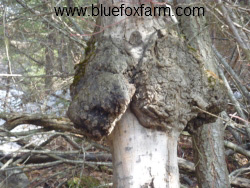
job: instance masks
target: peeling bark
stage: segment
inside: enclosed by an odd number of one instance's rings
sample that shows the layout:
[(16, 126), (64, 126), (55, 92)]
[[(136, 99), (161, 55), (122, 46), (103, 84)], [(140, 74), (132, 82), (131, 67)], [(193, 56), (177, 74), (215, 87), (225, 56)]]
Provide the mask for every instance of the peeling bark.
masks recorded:
[(133, 188), (146, 187), (155, 188), (170, 187), (175, 188), (179, 187), (179, 174), (176, 155), (177, 151), (177, 139), (180, 133), (176, 132), (169, 134), (159, 131), (145, 128), (141, 125), (133, 113), (128, 109), (116, 126), (113, 132), (109, 137), (112, 155), (113, 157), (113, 169), (114, 187), (124, 188), (135, 187)]

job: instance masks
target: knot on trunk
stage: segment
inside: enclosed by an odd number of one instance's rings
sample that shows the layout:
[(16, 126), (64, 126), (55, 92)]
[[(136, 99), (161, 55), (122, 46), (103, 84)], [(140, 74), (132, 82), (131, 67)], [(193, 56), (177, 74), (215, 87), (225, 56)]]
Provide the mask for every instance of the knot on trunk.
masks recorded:
[[(84, 65), (79, 64), (77, 68), (75, 77), (71, 89), (71, 93), (72, 101), (67, 114), (74, 123), (77, 128), (83, 129), (86, 135), (94, 139), (99, 140), (111, 132), (117, 122), (125, 112), (135, 91), (135, 88), (133, 84), (129, 83), (129, 74), (130, 65), (133, 61), (123, 50), (118, 48), (111, 40), (99, 41), (99, 45), (94, 49), (92, 48), (83, 62)], [(89, 54), (92, 54), (90, 59)]]
[(77, 127), (82, 128), (88, 136), (98, 140), (107, 135), (111, 132), (117, 122), (125, 112), (129, 105), (139, 121), (145, 127), (168, 132), (175, 131), (179, 132), (183, 130), (187, 123), (201, 116), (199, 109), (210, 111), (214, 113), (219, 113), (224, 107), (226, 101), (223, 87), (219, 79), (208, 76), (201, 60), (194, 55), (181, 39), (176, 35), (169, 33), (168, 35), (151, 41), (144, 48), (141, 58), (136, 62), (124, 46), (125, 41), (117, 39), (115, 42), (110, 38), (103, 38), (98, 41), (95, 49), (92, 48), (89, 56), (85, 59), (84, 66), (76, 72), (75, 80), (71, 89), (72, 101), (67, 114)]
[(146, 127), (169, 132), (174, 131), (182, 131), (189, 121), (196, 119), (200, 119), (200, 116), (206, 117), (207, 122), (213, 119), (199, 110), (202, 110), (217, 114), (224, 108), (227, 101), (226, 98), (224, 85), (219, 78), (207, 73), (209, 71), (204, 68), (204, 64), (199, 57), (198, 53), (190, 52), (189, 46), (186, 46), (184, 41), (172, 34), (160, 39), (156, 40), (147, 51), (141, 62), (138, 64), (137, 69), (138, 74), (134, 77), (134, 83), (136, 87), (136, 91), (131, 105), (133, 111), (142, 125)]

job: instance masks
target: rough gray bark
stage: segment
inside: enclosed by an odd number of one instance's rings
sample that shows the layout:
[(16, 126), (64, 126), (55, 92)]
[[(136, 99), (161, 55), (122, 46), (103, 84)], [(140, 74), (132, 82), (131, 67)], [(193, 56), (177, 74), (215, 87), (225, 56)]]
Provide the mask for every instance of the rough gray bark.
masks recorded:
[(194, 155), (196, 171), (196, 176), (198, 180), (199, 187), (205, 188), (209, 187), (218, 188), (226, 188), (230, 187), (229, 179), (228, 177), (228, 173), (225, 161), (224, 139), (224, 133), (222, 121), (218, 119), (216, 122), (212, 123), (205, 124), (197, 129), (193, 136), (193, 141)]
[[(128, 170), (124, 177), (136, 180), (137, 175), (130, 164), (129, 169), (120, 155), (115, 155), (120, 152), (129, 154), (132, 161), (136, 161), (141, 154), (135, 150), (125, 151), (128, 145), (135, 146), (137, 142), (139, 148), (143, 144), (140, 140), (141, 132), (137, 130), (142, 126), (155, 133), (157, 141), (159, 135), (164, 135), (161, 142), (154, 142), (154, 136), (148, 136), (145, 141), (148, 151), (147, 156), (151, 153), (156, 153), (161, 156), (165, 155), (166, 159), (162, 161), (162, 174), (169, 173), (173, 177), (178, 177), (178, 170), (172, 172), (169, 166), (174, 169), (178, 169), (177, 163), (177, 159), (176, 146), (177, 138), (188, 122), (206, 122), (211, 117), (199, 112), (199, 108), (217, 114), (224, 106), (225, 100), (223, 86), (218, 78), (210, 75), (206, 68), (206, 63), (202, 59), (199, 54), (187, 45), (185, 40), (179, 36), (176, 29), (165, 17), (129, 17), (129, 21), (124, 21), (124, 17), (109, 17), (99, 17), (99, 22), (106, 30), (91, 39), (85, 52), (86, 56), (85, 60), (77, 66), (75, 79), (71, 89), (72, 101), (67, 114), (77, 127), (82, 129), (87, 136), (99, 140), (108, 135), (111, 142), (111, 148), (114, 148), (113, 155), (119, 157), (114, 157), (113, 165), (123, 161), (121, 168)], [(169, 181), (165, 178), (157, 180), (157, 175), (146, 176), (142, 182), (137, 181), (125, 187), (143, 186), (150, 182), (152, 187), (159, 187), (159, 182), (165, 182), (166, 187), (175, 187), (179, 185), (178, 178)], [(133, 165), (146, 165), (153, 168), (156, 158), (150, 157), (151, 162), (144, 160)], [(116, 174), (120, 174), (120, 169), (115, 167), (115, 185), (119, 187), (123, 185), (123, 180), (118, 178)], [(119, 0), (101, 1), (105, 6), (119, 6)], [(166, 147), (170, 150), (149, 151), (153, 143), (163, 145), (156, 148)], [(132, 141), (127, 139), (125, 130), (118, 134), (116, 129), (127, 128), (132, 138), (137, 138)], [(138, 0), (130, 0), (133, 6), (141, 5)], [(116, 142), (123, 143), (122, 147), (113, 147)], [(130, 125), (133, 117), (139, 122)], [(106, 27), (115, 23), (120, 23), (112, 27)], [(122, 118), (121, 122), (115, 127), (116, 123)], [(171, 141), (173, 147), (168, 147)], [(213, 63), (208, 65), (213, 68)], [(114, 128), (114, 134), (110, 134)]]
[(142, 60), (137, 63), (124, 49), (123, 41), (115, 38), (115, 42), (109, 38), (100, 38), (98, 42), (98, 46), (95, 51), (91, 51), (93, 57), (89, 57), (80, 64), (77, 69), (78, 75), (75, 76), (75, 81), (72, 86), (72, 94), (73, 100), (69, 108), (68, 114), (75, 125), (86, 130), (88, 134), (97, 139), (100, 139), (110, 133), (116, 122), (126, 110), (132, 99), (132, 110), (143, 126), (171, 132), (173, 128), (180, 132), (190, 120), (196, 117), (199, 111), (196, 107), (216, 113), (221, 107), (220, 104), (224, 104), (224, 90), (221, 90), (221, 84), (219, 79), (209, 77), (203, 68), (204, 64), (191, 50), (186, 47), (184, 41), (179, 38), (176, 32), (172, 30), (168, 31), (164, 30), (165, 36), (159, 37), (155, 34), (156, 39), (149, 44)]
[[(199, 187), (213, 187), (215, 188), (230, 187), (227, 168), (225, 161), (224, 146), (223, 137), (224, 133), (224, 129), (222, 127), (222, 122), (209, 115), (205, 115), (199, 112), (198, 117), (189, 122), (188, 128), (193, 136), (193, 146), (195, 157), (196, 170), (196, 174), (198, 181)], [(211, 47), (212, 45), (210, 38), (209, 31), (206, 21), (206, 17), (180, 17), (180, 24), (182, 28), (182, 33), (186, 36), (188, 40), (188, 44), (200, 54), (201, 61), (204, 62), (204, 68), (207, 73), (211, 76), (211, 81), (219, 75), (216, 67), (214, 63), (216, 60)], [(224, 90), (221, 88), (213, 88), (219, 90)], [(224, 102), (226, 103), (227, 101), (225, 97)]]

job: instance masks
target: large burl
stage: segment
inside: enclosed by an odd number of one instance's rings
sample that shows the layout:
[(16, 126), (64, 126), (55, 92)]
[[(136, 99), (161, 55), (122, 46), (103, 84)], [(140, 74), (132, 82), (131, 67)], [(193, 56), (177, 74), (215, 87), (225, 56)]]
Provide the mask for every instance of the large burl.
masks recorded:
[[(175, 129), (178, 133), (189, 123), (201, 124), (212, 120), (211, 116), (206, 115), (201, 110), (213, 113), (219, 113), (226, 101), (223, 86), (219, 78), (209, 71), (205, 69), (203, 62), (199, 60), (199, 53), (193, 49), (189, 49), (183, 40), (178, 37), (175, 32), (169, 31), (160, 32), (160, 31), (153, 33), (144, 45), (140, 58), (134, 58), (131, 54), (129, 47), (133, 46), (130, 41), (104, 37), (98, 39), (98, 43), (93, 40), (89, 44), (85, 60), (76, 67), (76, 73), (74, 82), (71, 87), (71, 91), (72, 101), (68, 110), (68, 116), (74, 122), (75, 126), (81, 129), (90, 137), (94, 139), (99, 140), (110, 134), (116, 124), (129, 107), (142, 125), (148, 128), (171, 133)], [(135, 45), (143, 45), (141, 41)]]

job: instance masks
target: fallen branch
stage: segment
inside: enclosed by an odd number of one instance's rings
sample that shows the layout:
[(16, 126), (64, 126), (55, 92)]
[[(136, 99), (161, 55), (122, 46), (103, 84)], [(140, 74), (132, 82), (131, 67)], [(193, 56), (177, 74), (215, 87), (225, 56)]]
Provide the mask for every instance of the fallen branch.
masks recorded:
[(40, 114), (16, 114), (0, 113), (0, 118), (5, 120), (6, 121), (3, 125), (2, 127), (7, 130), (9, 131), (22, 124), (30, 124), (38, 126), (40, 126), (47, 129), (48, 130), (53, 130), (65, 132), (69, 132), (82, 135), (81, 131), (76, 129), (73, 127), (73, 123), (67, 118), (51, 116)]
[(231, 185), (242, 187), (249, 188), (250, 186), (250, 180), (249, 179), (237, 177), (238, 178), (235, 177), (233, 177), (230, 179)]
[[(235, 108), (237, 112), (242, 118), (246, 120), (247, 119), (239, 103), (236, 99), (234, 95), (233, 96), (233, 92), (224, 74), (220, 67), (218, 65), (218, 71), (219, 75), (223, 81), (227, 90), (228, 94), (229, 97), (231, 101), (235, 106)], [(244, 122), (244, 123), (246, 126), (246, 131), (249, 138), (250, 138), (250, 127), (248, 123)]]
[(245, 156), (250, 157), (250, 151), (248, 151), (241, 147), (231, 142), (225, 140), (224, 143), (224, 144), (226, 147), (231, 149)]
[[(59, 160), (57, 160), (51, 157), (47, 156), (30, 156), (28, 160), (26, 161), (27, 163), (26, 165), (15, 167), (10, 167), (0, 171), (19, 169), (25, 169), (38, 167), (42, 167), (44, 168), (61, 164), (65, 163), (65, 161)], [(111, 154), (95, 153), (87, 152), (89, 153), (85, 153), (85, 157), (85, 161), (81, 160), (83, 161), (77, 160), (74, 164), (74, 160), (69, 160), (70, 162), (68, 163), (79, 165), (79, 164), (94, 165), (99, 165), (112, 166), (111, 162), (112, 158)], [(178, 158), (178, 162), (179, 168), (182, 173), (189, 173), (194, 174), (195, 172), (195, 164), (182, 158)], [(231, 173), (230, 179), (231, 185), (233, 185), (245, 187), (250, 187), (250, 180), (243, 178), (236, 177)], [(66, 155), (62, 155), (62, 157), (75, 157), (75, 155), (68, 155), (64, 154)], [(12, 155), (8, 155), (4, 158), (9, 159), (13, 156)], [(84, 155), (83, 154), (82, 154), (77, 157), (82, 158), (84, 157)], [(101, 161), (106, 161), (104, 162), (99, 162)], [(2, 156), (0, 155), (0, 157), (4, 157)], [(46, 160), (46, 163), (42, 163), (45, 162)], [(35, 163), (37, 164), (32, 164)]]

